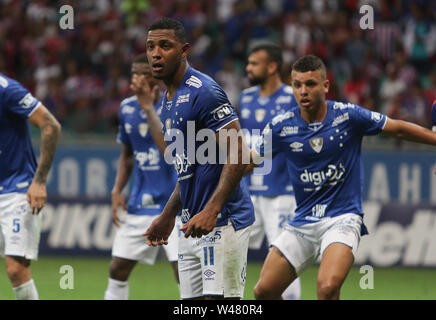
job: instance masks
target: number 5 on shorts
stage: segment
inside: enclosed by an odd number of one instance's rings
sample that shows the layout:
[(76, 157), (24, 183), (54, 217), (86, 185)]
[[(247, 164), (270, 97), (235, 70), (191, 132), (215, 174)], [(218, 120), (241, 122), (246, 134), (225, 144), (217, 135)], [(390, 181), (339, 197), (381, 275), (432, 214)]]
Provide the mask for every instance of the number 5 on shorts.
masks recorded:
[(18, 218), (14, 218), (12, 222), (13, 222), (13, 227), (12, 232), (17, 233), (20, 231), (20, 223), (19, 225), (20, 219)]

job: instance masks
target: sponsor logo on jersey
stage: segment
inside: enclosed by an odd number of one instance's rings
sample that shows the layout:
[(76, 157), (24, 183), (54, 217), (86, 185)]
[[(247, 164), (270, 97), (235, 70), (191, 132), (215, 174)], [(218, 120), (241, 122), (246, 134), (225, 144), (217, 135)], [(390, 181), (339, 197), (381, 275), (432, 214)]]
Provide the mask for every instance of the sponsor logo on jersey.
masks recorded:
[(297, 134), (298, 132), (299, 127), (297, 126), (284, 126), (282, 129), (281, 133), (280, 131), (280, 136), (283, 137), (288, 135)]
[(149, 148), (148, 153), (147, 151), (139, 152), (135, 152), (135, 158), (138, 162), (138, 167), (142, 170), (153, 170), (160, 169), (158, 168), (160, 167), (156, 166), (159, 162), (160, 158), (158, 149), (153, 148)]
[(214, 280), (213, 276), (217, 273), (209, 269), (208, 269), (204, 271), (204, 274), (206, 278), (204, 279), (207, 280)]
[(35, 102), (36, 100), (32, 95), (31, 93), (27, 93), (19, 102), (19, 104), (22, 105), (23, 108), (26, 109), (30, 108)]
[(177, 106), (180, 104), (189, 102), (190, 98), (190, 94), (189, 93), (187, 94), (178, 96), (176, 103), (176, 107)]
[(255, 112), (255, 118), (257, 122), (262, 122), (264, 119), (266, 114), (266, 110), (264, 109), (256, 109)]
[(148, 124), (146, 123), (140, 123), (138, 126), (138, 130), (141, 136), (144, 137), (147, 135), (148, 129)]
[[(332, 164), (328, 165), (326, 170), (310, 172), (306, 169), (304, 171), (300, 176), (300, 180), (304, 183), (312, 183), (316, 186), (320, 186), (323, 182), (327, 182), (327, 185), (331, 186), (332, 185), (336, 185), (342, 178), (345, 172), (345, 167), (341, 163), (337, 166)], [(305, 188), (305, 191), (312, 191), (315, 189)]]
[(349, 120), (349, 116), (348, 112), (345, 113), (335, 118), (332, 123), (332, 127), (334, 127), (340, 124), (341, 123), (342, 123)]
[(221, 105), (212, 111), (211, 112), (212, 116), (213, 114), (214, 119), (218, 121), (223, 120), (233, 115), (233, 109), (228, 103), (224, 103), (226, 104)]
[(317, 137), (309, 140), (309, 143), (312, 148), (315, 152), (320, 153), (322, 149), (323, 145), (323, 138), (321, 137)]
[(196, 88), (200, 88), (202, 85), (202, 81), (198, 78), (194, 76), (191, 76), (186, 82), (186, 83), (188, 86), (192, 86)]
[(124, 114), (132, 114), (135, 110), (136, 109), (132, 106), (126, 105), (124, 105), (121, 110), (121, 113)]
[(276, 99), (275, 103), (277, 104), (281, 104), (290, 103), (292, 99), (292, 97), (291, 96), (280, 96)]
[(355, 106), (354, 104), (350, 103), (345, 103), (347, 104), (340, 102), (335, 102), (333, 106), (333, 109), (339, 109), (341, 110), (350, 108), (354, 108)]
[(283, 113), (276, 116), (272, 119), (272, 125), (276, 125), (276, 124), (281, 122), (287, 119), (294, 117), (294, 113), (290, 111)]
[(1, 87), (6, 88), (8, 85), (9, 84), (7, 79), (2, 76), (0, 76), (0, 86), (3, 86)]
[(248, 103), (252, 101), (253, 100), (253, 96), (249, 95), (245, 95), (247, 96), (243, 96), (241, 100), (241, 103)]
[(299, 142), (294, 142), (290, 144), (290, 148), (291, 147), (293, 152), (301, 152), (303, 151), (302, 146), (303, 148), (303, 144)]

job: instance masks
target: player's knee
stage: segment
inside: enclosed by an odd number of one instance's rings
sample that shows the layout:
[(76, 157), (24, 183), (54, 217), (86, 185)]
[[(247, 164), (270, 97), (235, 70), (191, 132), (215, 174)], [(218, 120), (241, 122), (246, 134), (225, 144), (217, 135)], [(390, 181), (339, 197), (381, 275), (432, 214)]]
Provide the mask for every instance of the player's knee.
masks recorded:
[(334, 279), (326, 279), (328, 280), (324, 280), (318, 281), (317, 286), (317, 291), (318, 299), (338, 299), (339, 297), (340, 287), (340, 283)]
[(18, 285), (26, 281), (29, 276), (27, 275), (31, 272), (28, 270), (29, 266), (18, 263), (14, 263), (12, 264), (7, 264), (6, 269), (7, 274), (12, 284), (18, 284)]
[(277, 294), (272, 287), (265, 283), (261, 281), (259, 281), (256, 285), (254, 289), (254, 295), (256, 300), (263, 300), (280, 299), (280, 294), (277, 295)]
[(111, 262), (109, 269), (109, 274), (111, 279), (113, 279), (121, 281), (126, 281), (130, 273), (132, 268), (130, 264), (126, 263), (123, 263), (121, 260), (117, 259), (113, 259)]

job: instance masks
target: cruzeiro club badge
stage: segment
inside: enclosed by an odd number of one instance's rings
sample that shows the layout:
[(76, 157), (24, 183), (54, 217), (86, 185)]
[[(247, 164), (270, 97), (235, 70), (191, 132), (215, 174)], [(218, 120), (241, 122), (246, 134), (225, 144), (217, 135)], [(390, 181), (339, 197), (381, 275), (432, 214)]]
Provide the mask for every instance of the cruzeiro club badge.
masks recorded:
[(321, 137), (318, 137), (310, 139), (310, 145), (315, 152), (320, 153), (321, 150), (323, 146), (323, 138)]

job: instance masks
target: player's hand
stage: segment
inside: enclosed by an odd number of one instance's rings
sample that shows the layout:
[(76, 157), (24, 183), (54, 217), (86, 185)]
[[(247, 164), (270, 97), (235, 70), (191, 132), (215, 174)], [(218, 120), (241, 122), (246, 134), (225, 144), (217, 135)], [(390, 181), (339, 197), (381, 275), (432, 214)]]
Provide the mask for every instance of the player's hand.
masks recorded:
[(41, 184), (34, 181), (33, 181), (30, 186), (27, 192), (27, 200), (31, 208), (31, 209), (32, 214), (39, 214), (39, 213), (44, 206), (46, 202), (47, 198), (46, 186), (45, 184)]
[(166, 245), (168, 244), (168, 239), (174, 227), (175, 223), (175, 218), (171, 219), (165, 218), (162, 214), (153, 220), (151, 225), (143, 235), (145, 236), (147, 245), (151, 246)]
[(126, 213), (127, 209), (127, 206), (124, 198), (120, 192), (114, 191), (113, 191), (111, 196), (112, 200), (112, 220), (115, 226), (118, 227), (120, 226), (120, 220), (117, 213), (118, 212), (118, 208), (121, 207)]
[(194, 238), (200, 238), (204, 235), (208, 234), (214, 229), (216, 225), (218, 212), (212, 209), (205, 208), (192, 218), (181, 228), (178, 230), (185, 232), (185, 238), (188, 238), (190, 236)]
[(144, 75), (138, 75), (134, 74), (131, 81), (130, 88), (135, 94), (137, 96), (138, 102), (143, 110), (146, 111), (150, 110), (150, 108), (154, 108), (154, 102), (159, 93), (159, 89), (157, 85), (150, 87), (150, 85), (146, 79)]

